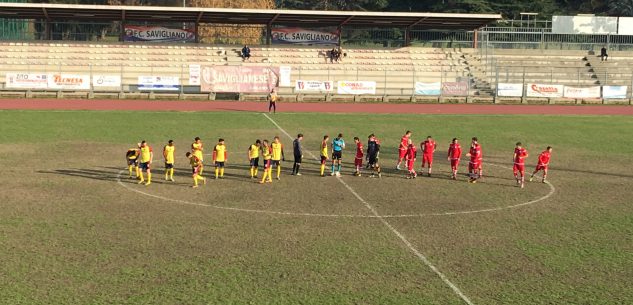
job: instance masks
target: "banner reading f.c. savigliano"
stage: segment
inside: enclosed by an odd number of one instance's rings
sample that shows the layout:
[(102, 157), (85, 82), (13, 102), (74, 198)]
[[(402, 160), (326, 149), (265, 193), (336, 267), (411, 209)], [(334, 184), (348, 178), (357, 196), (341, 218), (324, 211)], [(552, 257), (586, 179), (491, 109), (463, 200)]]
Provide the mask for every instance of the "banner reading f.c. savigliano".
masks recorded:
[(334, 45), (338, 44), (339, 38), (339, 32), (333, 32), (319, 31), (300, 28), (276, 28), (272, 30), (272, 42), (276, 44), (313, 44)]
[(195, 35), (193, 31), (180, 29), (146, 26), (136, 26), (126, 25), (125, 30), (124, 41), (134, 41), (157, 42), (195, 42)]

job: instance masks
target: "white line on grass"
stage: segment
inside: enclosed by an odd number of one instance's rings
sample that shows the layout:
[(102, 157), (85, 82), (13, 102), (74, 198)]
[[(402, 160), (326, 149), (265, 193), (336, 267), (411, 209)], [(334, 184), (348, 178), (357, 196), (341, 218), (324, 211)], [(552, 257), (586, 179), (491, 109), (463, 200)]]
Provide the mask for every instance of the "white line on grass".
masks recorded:
[[(373, 215), (377, 218), (393, 233), (412, 251), (417, 258), (421, 261), (437, 275), (439, 276), (442, 281), (452, 289), (454, 293), (462, 299), (466, 304), (473, 305), (472, 301), (454, 284), (436, 267), (419, 251), (410, 243), (404, 235), (397, 230), (388, 222), (382, 217), (379, 214), (372, 205), (371, 205), (365, 200), (341, 178), (337, 176), (337, 180), (343, 184), (359, 201), (365, 205), (367, 209), (371, 211)], [(292, 140), (294, 138), (271, 118), (266, 113), (262, 114), (269, 120), (282, 132)], [(316, 157), (311, 151), (307, 151), (312, 157), (316, 159)]]

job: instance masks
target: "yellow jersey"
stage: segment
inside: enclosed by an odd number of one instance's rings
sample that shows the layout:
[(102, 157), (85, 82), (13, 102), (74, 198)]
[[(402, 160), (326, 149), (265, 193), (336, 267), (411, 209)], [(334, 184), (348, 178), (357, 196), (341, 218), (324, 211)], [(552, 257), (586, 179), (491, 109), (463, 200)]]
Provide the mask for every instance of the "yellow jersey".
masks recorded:
[(140, 148), (140, 162), (142, 163), (146, 163), (151, 161), (152, 149), (149, 145), (147, 145), (145, 146)]
[(328, 157), (328, 153), (327, 142), (325, 141), (323, 141), (321, 145), (320, 153), (321, 155), (322, 156), (327, 158)]
[(278, 161), (282, 159), (282, 155), (283, 145), (280, 143), (273, 143), (271, 144), (272, 154), (272, 160), (277, 161)]
[(259, 147), (256, 146), (258, 145), (252, 144), (249, 149), (249, 158), (258, 158), (259, 156)]
[(139, 149), (137, 148), (131, 148), (127, 151), (126, 156), (126, 158), (129, 160), (136, 160), (139, 154)]
[(225, 145), (221, 144), (217, 144), (214, 149), (215, 162), (225, 162), (226, 158), (226, 154), (227, 150)]
[(196, 142), (192, 143), (192, 151), (193, 155), (197, 157), (201, 161), (203, 161), (203, 154), (202, 149), (203, 151), (203, 146), (202, 142), (200, 143), (194, 143)]
[(192, 156), (190, 159), (190, 163), (193, 168), (195, 168), (201, 165), (201, 160), (195, 156)]
[(262, 153), (264, 160), (270, 160), (272, 156), (271, 153), (271, 148), (269, 147), (264, 147)]
[(163, 152), (165, 159), (165, 163), (172, 164), (174, 164), (174, 158), (175, 146), (166, 145)]

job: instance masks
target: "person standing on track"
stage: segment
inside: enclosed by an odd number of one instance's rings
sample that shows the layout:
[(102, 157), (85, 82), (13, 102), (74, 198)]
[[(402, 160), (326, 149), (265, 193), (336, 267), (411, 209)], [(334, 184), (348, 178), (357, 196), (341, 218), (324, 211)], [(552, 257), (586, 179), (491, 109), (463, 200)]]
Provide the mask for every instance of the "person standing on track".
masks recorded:
[(325, 171), (326, 163), (328, 159), (328, 146), (329, 136), (325, 135), (320, 146), (320, 157), (321, 161), (320, 170), (320, 176), (322, 177), (326, 176), (324, 175)]
[(402, 136), (398, 151), (398, 161), (396, 167), (397, 171), (401, 169), (401, 164), (406, 155), (408, 148), (408, 141), (411, 137), (411, 131), (407, 130), (405, 134)]
[(456, 180), (460, 158), (461, 158), (462, 150), (457, 138), (453, 138), (448, 150), (447, 158), (450, 162), (452, 174), (451, 179)]
[(482, 158), (482, 151), (481, 146), (478, 142), (478, 137), (473, 137), (471, 143), (470, 151), (467, 153), (467, 157), (470, 157), (469, 167), (470, 183), (476, 183), (480, 177), (480, 173)]
[(516, 180), (518, 186), (524, 188), (525, 164), (525, 160), (528, 156), (527, 150), (523, 147), (521, 142), (517, 142), (516, 145), (513, 156), (513, 173)]
[(302, 142), (303, 138), (303, 134), (299, 133), (297, 137), (293, 142), (293, 148), (294, 162), (293, 166), (292, 175), (301, 176), (300, 169), (302, 161), (303, 155), (303, 150), (301, 142)]
[(276, 103), (278, 99), (278, 95), (275, 88), (273, 88), (269, 94), (267, 98), (267, 99), (269, 102), (269, 108), (268, 110), (270, 114), (272, 108), (274, 114), (275, 112), (276, 114)]
[(369, 176), (373, 178), (377, 175), (379, 179), (381, 176), (381, 169), (379, 163), (380, 142), (373, 133), (369, 137), (367, 147), (367, 157), (368, 165), (372, 170), (372, 174)]
[(147, 174), (147, 182), (144, 184), (147, 186), (151, 184), (151, 164), (153, 160), (153, 152), (151, 147), (147, 144), (145, 140), (142, 140), (140, 148), (140, 163), (139, 167), (140, 181), (137, 183), (141, 184), (145, 182), (143, 172), (144, 170)]
[(427, 175), (430, 177), (432, 173), (432, 169), (433, 157), (435, 151), (437, 147), (436, 143), (431, 136), (427, 136), (427, 139), (420, 144), (420, 147), (423, 153), (423, 157), (421, 169), (420, 174), (423, 174), (423, 171), (426, 164), (428, 167), (428, 171)]
[(164, 158), (165, 162), (165, 181), (169, 180), (170, 181), (175, 182), (174, 178), (173, 177), (174, 173), (175, 151), (175, 147), (173, 141), (174, 140), (169, 140), (166, 146), (164, 146), (163, 153)]
[(332, 173), (330, 175), (340, 177), (341, 166), (342, 156), (342, 152), (345, 147), (345, 142), (343, 138), (343, 134), (339, 133), (337, 137), (332, 142), (332, 163), (331, 167)]
[(257, 178), (259, 162), (259, 158), (261, 146), (261, 142), (258, 138), (254, 144), (250, 145), (248, 151), (248, 158), (250, 166), (250, 173), (251, 179), (255, 179)]
[(552, 147), (548, 146), (545, 151), (542, 152), (538, 157), (538, 162), (536, 167), (529, 180), (529, 181), (533, 181), (534, 175), (540, 171), (542, 170), (543, 172), (542, 183), (546, 183), (546, 179), (548, 172), (549, 163), (551, 158)]

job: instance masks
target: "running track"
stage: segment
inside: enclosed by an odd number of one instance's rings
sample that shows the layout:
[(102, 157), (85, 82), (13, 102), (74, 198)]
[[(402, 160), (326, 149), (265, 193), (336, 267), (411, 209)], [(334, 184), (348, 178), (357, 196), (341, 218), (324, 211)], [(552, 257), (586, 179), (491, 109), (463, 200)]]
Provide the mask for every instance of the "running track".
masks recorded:
[[(521, 114), (578, 115), (633, 115), (633, 106), (601, 105), (492, 105), (470, 104), (417, 104), (333, 103), (282, 103), (277, 104), (279, 112), (317, 112), (340, 113), (375, 113), (416, 114)], [(267, 111), (267, 102), (217, 101), (167, 101), (133, 100), (77, 100), (55, 99), (0, 99), (0, 109), (71, 110), (124, 110), (133, 111), (137, 110), (150, 111)]]

